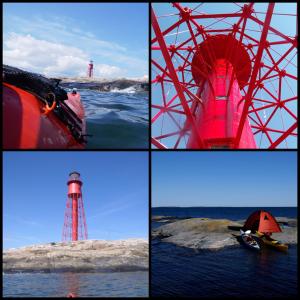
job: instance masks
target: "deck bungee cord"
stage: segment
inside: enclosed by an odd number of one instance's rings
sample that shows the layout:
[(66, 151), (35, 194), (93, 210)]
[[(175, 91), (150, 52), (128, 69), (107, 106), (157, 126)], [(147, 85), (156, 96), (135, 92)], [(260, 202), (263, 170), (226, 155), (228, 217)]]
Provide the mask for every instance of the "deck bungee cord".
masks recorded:
[[(84, 115), (84, 111), (80, 100), (80, 96), (76, 91), (76, 98), (72, 93), (68, 93), (58, 85), (61, 80), (53, 78), (49, 79), (41, 75), (21, 70), (14, 67), (3, 65), (3, 85), (8, 89), (7, 92), (10, 96), (4, 93), (4, 103), (9, 106), (16, 106), (16, 103), (9, 103), (12, 91), (16, 93), (15, 98), (19, 98), (15, 102), (20, 102), (18, 108), (22, 113), (24, 109), (24, 106), (29, 105), (29, 97), (20, 92), (22, 91), (27, 92), (34, 96), (42, 105), (40, 112), (40, 116), (48, 117), (52, 114), (63, 123), (64, 126), (72, 136), (77, 144), (83, 145), (87, 142), (86, 137)], [(12, 114), (10, 110), (11, 117), (15, 118)], [(4, 128), (4, 130), (9, 130), (9, 128)], [(37, 118), (36, 113), (34, 118)], [(6, 125), (4, 121), (4, 127)]]

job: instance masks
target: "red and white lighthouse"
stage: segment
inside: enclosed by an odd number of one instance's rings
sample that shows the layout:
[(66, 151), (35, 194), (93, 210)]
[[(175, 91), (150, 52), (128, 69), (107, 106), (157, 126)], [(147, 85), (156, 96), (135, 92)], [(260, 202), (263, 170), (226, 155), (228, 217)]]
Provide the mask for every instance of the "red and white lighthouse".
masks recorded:
[(93, 67), (93, 62), (91, 59), (90, 62), (88, 65), (87, 74), (88, 78), (92, 78), (93, 76), (93, 71), (94, 65)]
[(83, 184), (80, 178), (80, 174), (77, 172), (73, 172), (69, 174), (69, 179), (67, 183), (68, 185), (68, 196), (64, 222), (62, 241), (66, 241), (70, 240), (75, 241), (82, 239), (86, 239), (88, 238), (86, 221), (85, 216), (81, 188), (82, 184)]
[[(192, 75), (199, 88), (198, 92), (203, 102), (194, 102), (192, 109), (193, 114), (194, 112), (196, 126), (191, 131), (187, 146), (189, 148), (198, 148), (197, 133), (194, 131), (197, 130), (201, 137), (207, 148), (234, 148), (234, 143), (244, 106), (244, 104), (240, 90), (248, 82), (251, 71), (251, 63), (250, 58), (247, 52), (234, 37), (221, 34), (220, 35), (210, 36), (198, 46), (198, 50), (194, 55), (191, 66)], [(248, 118), (247, 118), (239, 141), (238, 148), (256, 148), (255, 140), (250, 125)]]
[[(214, 3), (191, 3), (185, 7), (179, 2), (173, 2), (169, 5), (154, 5), (151, 10), (152, 35), (151, 44), (151, 52), (152, 78), (151, 83), (152, 99), (151, 104), (152, 110), (152, 135), (151, 142), (154, 148), (162, 149), (175, 148), (211, 149), (216, 148), (242, 149), (265, 148), (297, 148), (297, 131), (298, 125), (297, 102), (297, 60), (298, 30), (297, 13), (294, 7), (290, 13), (279, 13), (280, 9), (277, 4), (271, 2), (260, 6), (255, 3), (230, 3), (221, 6)], [(283, 26), (272, 20), (280, 15), (281, 21), (290, 25), (288, 30), (282, 32)]]

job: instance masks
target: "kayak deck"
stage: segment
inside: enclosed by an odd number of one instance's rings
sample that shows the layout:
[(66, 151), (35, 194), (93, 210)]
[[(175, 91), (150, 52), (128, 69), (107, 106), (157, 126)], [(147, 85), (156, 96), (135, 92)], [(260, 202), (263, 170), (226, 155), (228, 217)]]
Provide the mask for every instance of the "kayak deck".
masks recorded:
[[(52, 112), (43, 115), (45, 104), (34, 95), (29, 92), (7, 83), (3, 83), (3, 134), (4, 148), (7, 149), (64, 149), (68, 148), (75, 149), (83, 149), (84, 145), (76, 140), (66, 125)], [(80, 116), (82, 117), (82, 111)]]
[(256, 250), (260, 250), (260, 247), (257, 241), (252, 237), (251, 232), (250, 234), (243, 232), (245, 231), (240, 230), (241, 235), (241, 239), (242, 239), (244, 245), (251, 249)]

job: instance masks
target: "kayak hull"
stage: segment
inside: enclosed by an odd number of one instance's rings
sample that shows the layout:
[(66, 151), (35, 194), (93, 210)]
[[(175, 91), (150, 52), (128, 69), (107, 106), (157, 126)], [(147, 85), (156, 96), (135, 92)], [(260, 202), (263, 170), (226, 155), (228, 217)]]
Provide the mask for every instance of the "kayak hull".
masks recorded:
[(256, 240), (254, 240), (254, 239), (251, 235), (245, 234), (242, 230), (241, 232), (241, 239), (243, 243), (247, 248), (252, 250), (259, 251), (260, 249), (260, 247)]
[[(63, 122), (52, 112), (48, 113), (47, 115), (43, 114), (44, 103), (32, 94), (17, 87), (3, 82), (3, 143), (4, 149), (83, 149), (85, 146), (77, 141)], [(84, 120), (84, 110), (81, 116)]]
[(258, 232), (257, 233), (257, 234), (260, 239), (263, 243), (265, 245), (274, 249), (279, 250), (277, 251), (282, 251), (284, 252), (288, 250), (288, 245), (280, 242), (276, 240), (271, 238), (267, 239), (262, 233)]

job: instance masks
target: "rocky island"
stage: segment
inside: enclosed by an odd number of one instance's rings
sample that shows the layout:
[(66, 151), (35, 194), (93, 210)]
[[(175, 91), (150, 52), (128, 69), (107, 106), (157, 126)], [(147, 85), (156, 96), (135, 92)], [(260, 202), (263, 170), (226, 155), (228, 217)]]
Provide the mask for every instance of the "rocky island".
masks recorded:
[(149, 82), (142, 80), (122, 78), (114, 79), (104, 79), (74, 78), (59, 78), (61, 81), (60, 86), (68, 88), (75, 88), (82, 89), (86, 88), (94, 90), (101, 92), (109, 92), (126, 91), (127, 89), (134, 90), (138, 92), (149, 91)]
[(130, 239), (126, 240), (111, 241), (97, 240), (76, 241), (67, 243), (63, 242), (29, 246), (16, 249), (3, 250), (3, 271), (7, 273), (10, 272), (46, 272), (50, 273), (55, 272), (110, 272), (133, 271), (139, 271), (148, 270), (149, 265), (148, 258), (148, 241), (144, 239)]
[[(234, 221), (226, 219), (195, 218), (183, 219), (176, 219), (168, 217), (156, 216), (153, 221), (164, 223), (164, 225), (152, 230), (152, 238), (158, 238), (163, 242), (167, 242), (175, 244), (179, 246), (196, 249), (203, 249), (216, 250), (231, 246), (239, 246), (240, 244), (236, 236), (239, 235), (239, 228), (242, 228), (245, 220)], [(297, 244), (297, 219), (284, 218), (276, 217), (277, 221), (281, 224), (282, 232), (273, 234), (272, 237), (284, 243), (293, 244)]]

